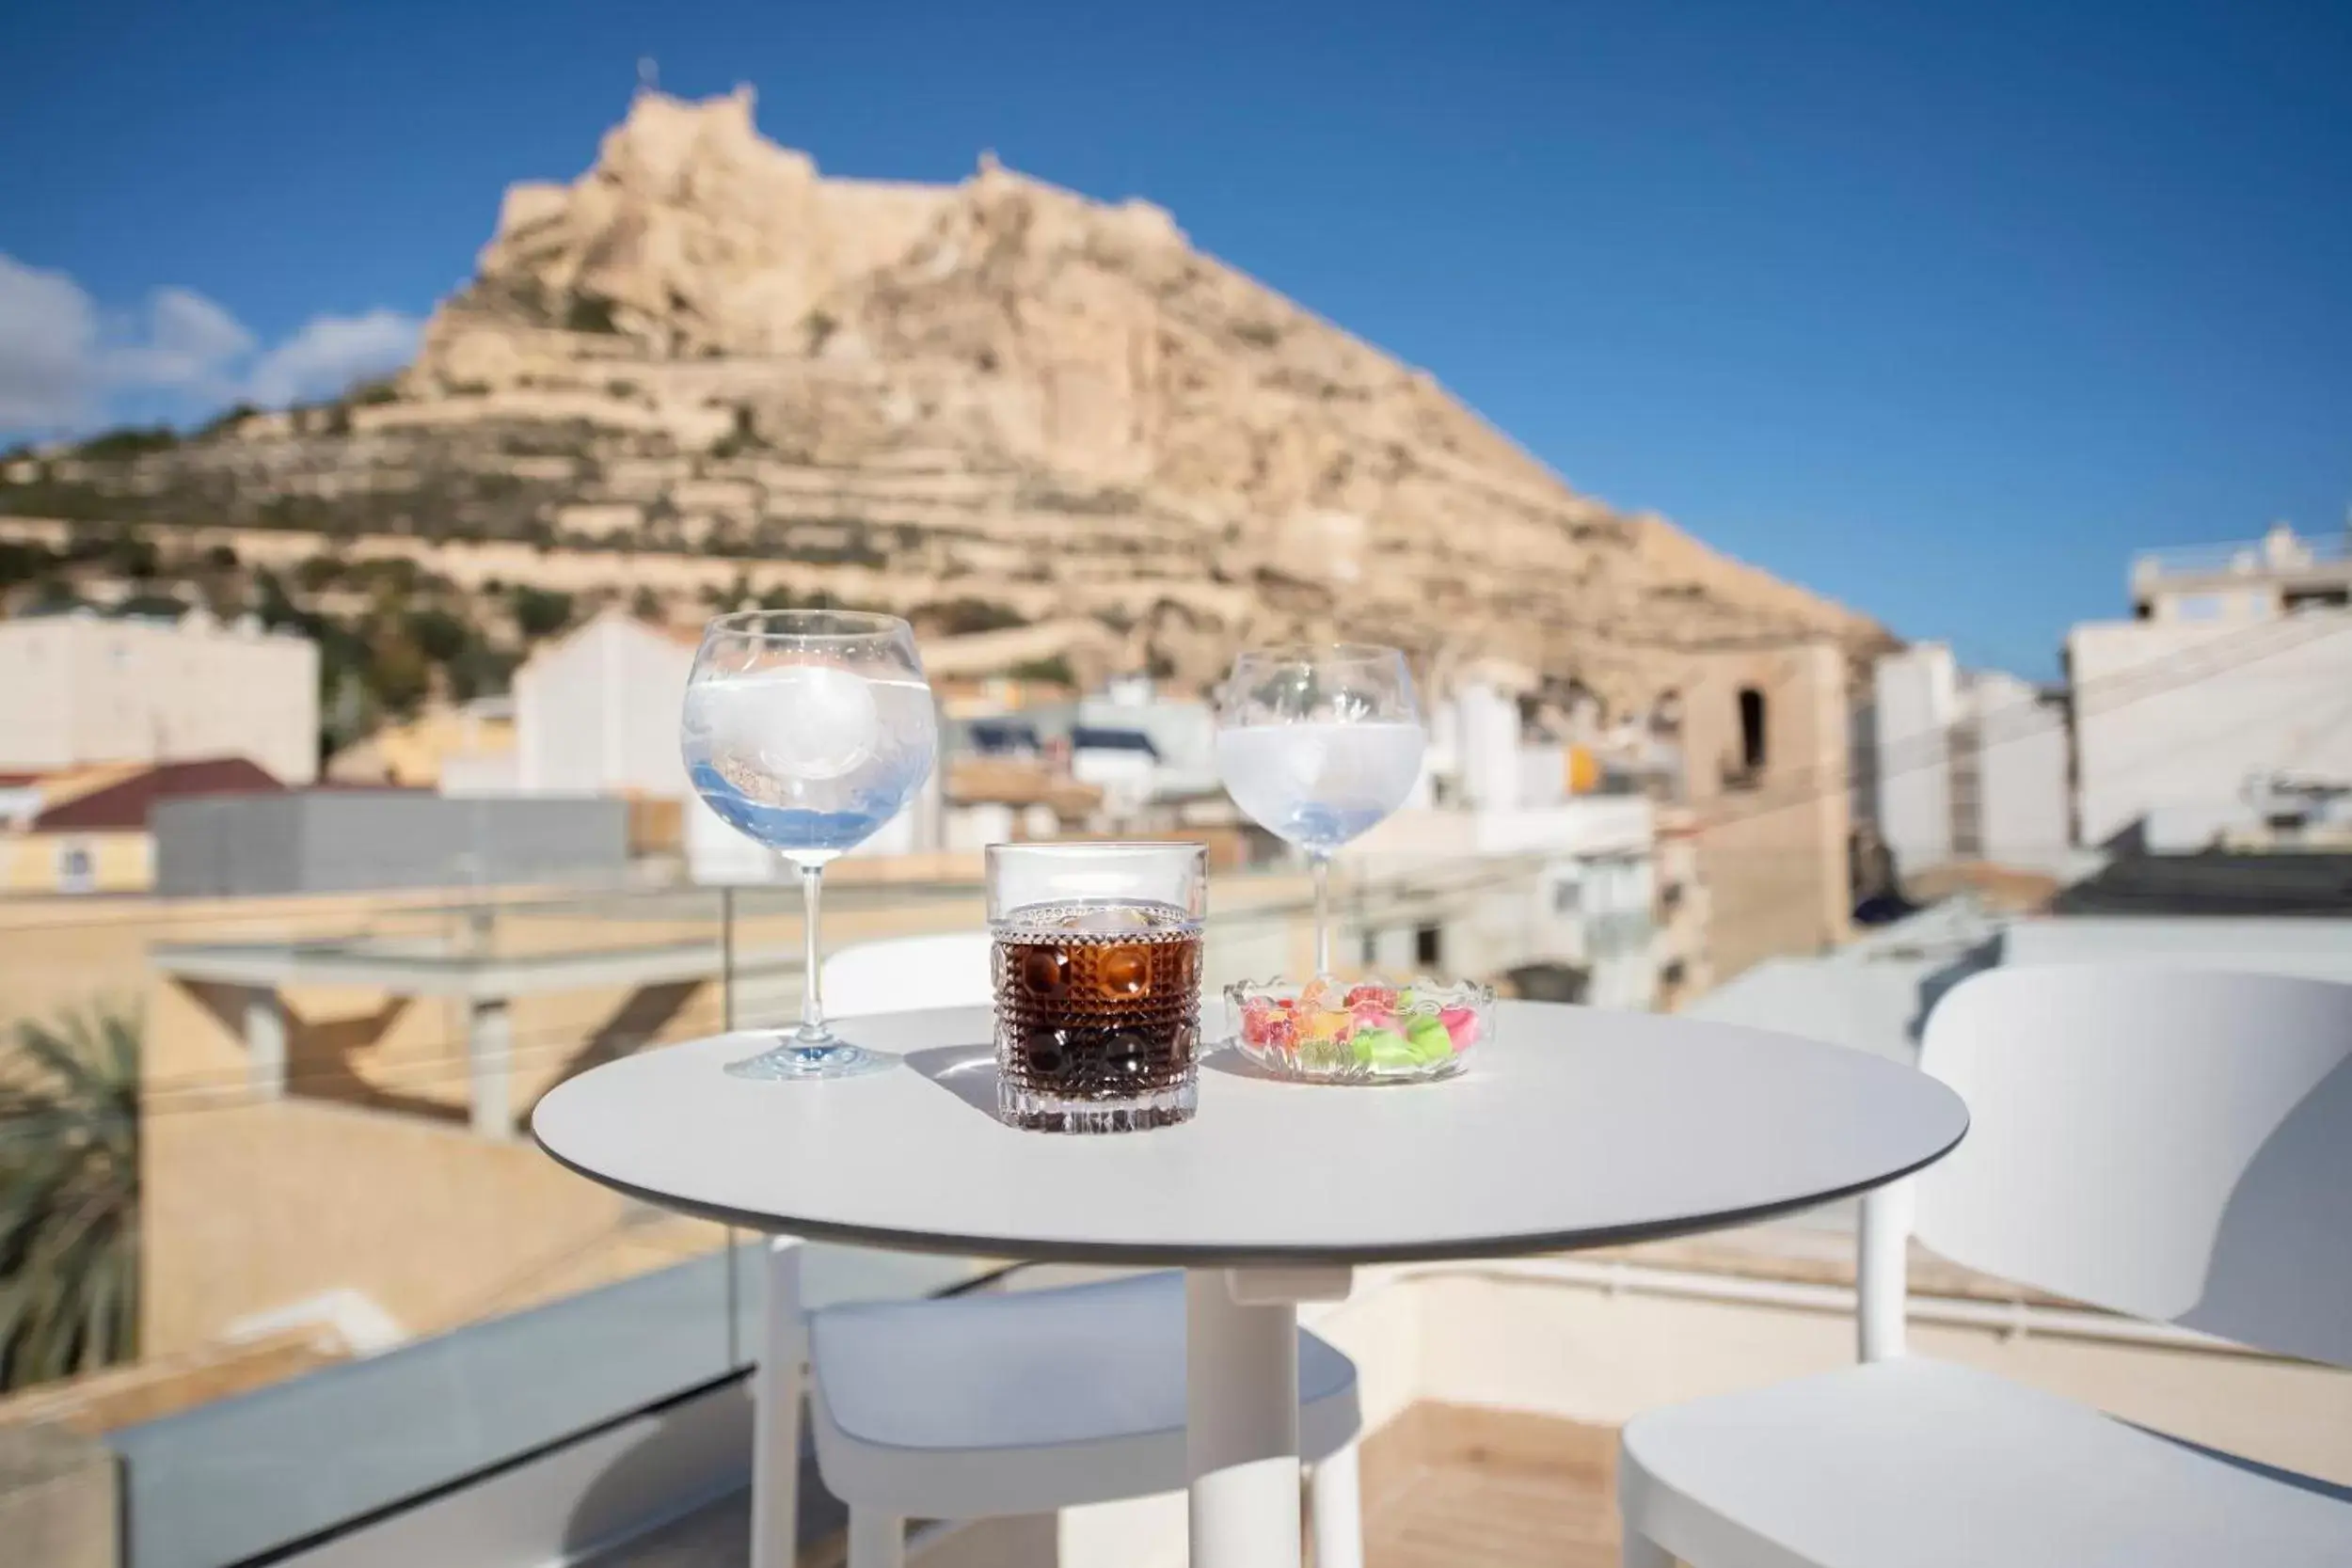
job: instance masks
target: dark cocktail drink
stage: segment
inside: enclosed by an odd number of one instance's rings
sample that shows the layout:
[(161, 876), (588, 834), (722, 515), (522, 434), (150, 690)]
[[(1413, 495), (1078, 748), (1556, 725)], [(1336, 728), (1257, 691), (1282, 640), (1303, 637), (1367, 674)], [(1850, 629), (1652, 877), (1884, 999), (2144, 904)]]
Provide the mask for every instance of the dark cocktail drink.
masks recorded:
[[(1151, 861), (1177, 857), (1197, 865), (1197, 846), (1005, 846), (992, 852), (992, 874), (1000, 855), (1051, 856), (1040, 893), (1082, 887), (1102, 896), (1047, 898), (992, 910), (999, 1115), (1013, 1125), (1043, 1131), (1120, 1132), (1171, 1125), (1188, 1118), (1195, 1106), (1202, 964), (1199, 894), (1161, 888), (1132, 876)], [(1133, 850), (1119, 877), (1076, 875), (1079, 852), (1100, 850), (1118, 860), (1121, 850)], [(1183, 904), (1120, 893), (1176, 892)]]
[(1023, 921), (997, 929), (994, 955), (1000, 1082), (1014, 1099), (1036, 1107), (1008, 1106), (1023, 1125), (1048, 1125), (1070, 1112), (1129, 1107), (1129, 1126), (1172, 1124), (1189, 1114), (1198, 1042), (1201, 962), (1200, 924), (1167, 907), (1073, 905), (1025, 912)]

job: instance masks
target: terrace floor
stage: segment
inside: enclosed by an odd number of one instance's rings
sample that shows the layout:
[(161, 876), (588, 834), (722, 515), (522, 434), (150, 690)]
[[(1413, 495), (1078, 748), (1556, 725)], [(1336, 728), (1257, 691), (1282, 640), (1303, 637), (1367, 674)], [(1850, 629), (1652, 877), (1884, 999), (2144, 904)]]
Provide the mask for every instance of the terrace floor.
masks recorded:
[(1614, 1501), (1616, 1433), (1613, 1429), (1513, 1412), (1421, 1402), (1367, 1440), (1361, 1459), (1367, 1568), (1454, 1568), (1471, 1562), (1497, 1568), (1617, 1568), (1619, 1535)]
[[(1361, 1461), (1367, 1568), (1616, 1568), (1618, 1538), (1613, 1500), (1615, 1433), (1611, 1429), (1510, 1412), (1421, 1402), (1366, 1440)], [(739, 1494), (598, 1560), (597, 1568), (742, 1568), (747, 1563), (748, 1500)], [(994, 1568), (1052, 1568), (1055, 1553), (1051, 1526), (1007, 1521), (968, 1557)], [(844, 1543), (838, 1536), (803, 1553), (801, 1568), (841, 1568)]]

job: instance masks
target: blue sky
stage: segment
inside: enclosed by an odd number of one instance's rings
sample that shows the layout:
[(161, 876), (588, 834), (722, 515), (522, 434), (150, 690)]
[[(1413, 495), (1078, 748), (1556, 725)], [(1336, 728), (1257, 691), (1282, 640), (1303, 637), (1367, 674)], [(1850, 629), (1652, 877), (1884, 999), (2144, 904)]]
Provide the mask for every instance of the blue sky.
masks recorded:
[(1586, 492), (1669, 515), (1716, 546), (1876, 613), (1905, 636), (1949, 638), (1967, 659), (2048, 675), (2066, 624), (2121, 610), (2126, 555), (2137, 546), (2253, 535), (2273, 517), (2338, 528), (2352, 488), (2352, 7), (1649, 5), (936, 5), (242, 4), (127, 6), (88, 0), (11, 17), (0, 143), (0, 431), (199, 414), (237, 395), (302, 396), (400, 352), (415, 321), (467, 275), (509, 181), (578, 174), (649, 55), (669, 89), (698, 95), (755, 83), (764, 129), (840, 174), (956, 180), (993, 146), (1009, 165), (1106, 198), (1139, 194), (1168, 207), (1196, 242), (1437, 376)]

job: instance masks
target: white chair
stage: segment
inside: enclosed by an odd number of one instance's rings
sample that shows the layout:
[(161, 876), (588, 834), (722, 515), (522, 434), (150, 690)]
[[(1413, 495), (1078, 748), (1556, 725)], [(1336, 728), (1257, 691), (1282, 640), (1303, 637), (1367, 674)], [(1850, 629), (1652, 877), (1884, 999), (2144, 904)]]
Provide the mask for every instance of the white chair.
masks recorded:
[[(771, 1244), (755, 1431), (753, 1568), (790, 1568), (794, 1560), (802, 1398), (804, 1378), (820, 1475), (850, 1511), (849, 1568), (898, 1568), (908, 1518), (949, 1520), (1049, 1511), (1177, 1490), (1185, 1486), (1185, 1304), (1182, 1274), (1162, 1272), (1085, 1285), (802, 1310), (799, 1242), (786, 1237)], [(1355, 1367), (1343, 1353), (1303, 1331), (1299, 1341), (1300, 1454), (1310, 1465), (1310, 1511), (1317, 1568), (1361, 1568), (1356, 1440), (1360, 1425)], [(831, 1017), (918, 1007), (987, 1004), (989, 940), (984, 932), (882, 941), (845, 949), (826, 961), (822, 984)]]
[(991, 936), (984, 930), (930, 934), (877, 941), (845, 947), (825, 959), (821, 972), (822, 994), (829, 1018), (965, 1006), (988, 1006), (992, 999)]
[(1956, 987), (1929, 1018), (1920, 1064), (1964, 1096), (1973, 1122), (1959, 1150), (1919, 1177), (1865, 1199), (1859, 1242), (1861, 1367), (1644, 1414), (1623, 1429), (1618, 1486), (1627, 1568), (1659, 1568), (1677, 1558), (1699, 1568), (1953, 1568), (1994, 1564), (2316, 1568), (2352, 1564), (2352, 1493), (2156, 1435), (2063, 1399), (1962, 1367), (1903, 1356), (1904, 1255), (1914, 1218), (1923, 1243), (1953, 1261), (2085, 1303), (2340, 1367), (2352, 1365), (2352, 988), (2317, 980), (2083, 965), (1994, 970)]

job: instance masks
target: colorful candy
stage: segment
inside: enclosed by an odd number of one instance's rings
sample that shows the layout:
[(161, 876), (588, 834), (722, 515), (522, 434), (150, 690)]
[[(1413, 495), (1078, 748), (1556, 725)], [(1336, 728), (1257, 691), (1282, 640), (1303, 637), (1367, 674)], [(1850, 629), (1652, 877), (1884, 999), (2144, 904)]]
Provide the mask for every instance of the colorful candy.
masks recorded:
[(1349, 1042), (1355, 1062), (1360, 1066), (1388, 1069), (1409, 1069), (1419, 1065), (1419, 1060), (1407, 1037), (1386, 1026), (1358, 1030)]
[(1302, 986), (1295, 996), (1249, 994), (1240, 1000), (1239, 1033), (1244, 1046), (1302, 1070), (1418, 1076), (1440, 1068), (1479, 1040), (1484, 1030), (1477, 1007), (1442, 1006), (1443, 1001), (1463, 994), (1459, 989), (1443, 988), (1434, 996), (1411, 988), (1368, 983), (1341, 988), (1318, 979)]
[(1454, 1053), (1456, 1048), (1451, 1032), (1438, 1016), (1423, 1014), (1413, 1019), (1406, 1031), (1406, 1037), (1416, 1058), (1424, 1063), (1439, 1061)]

